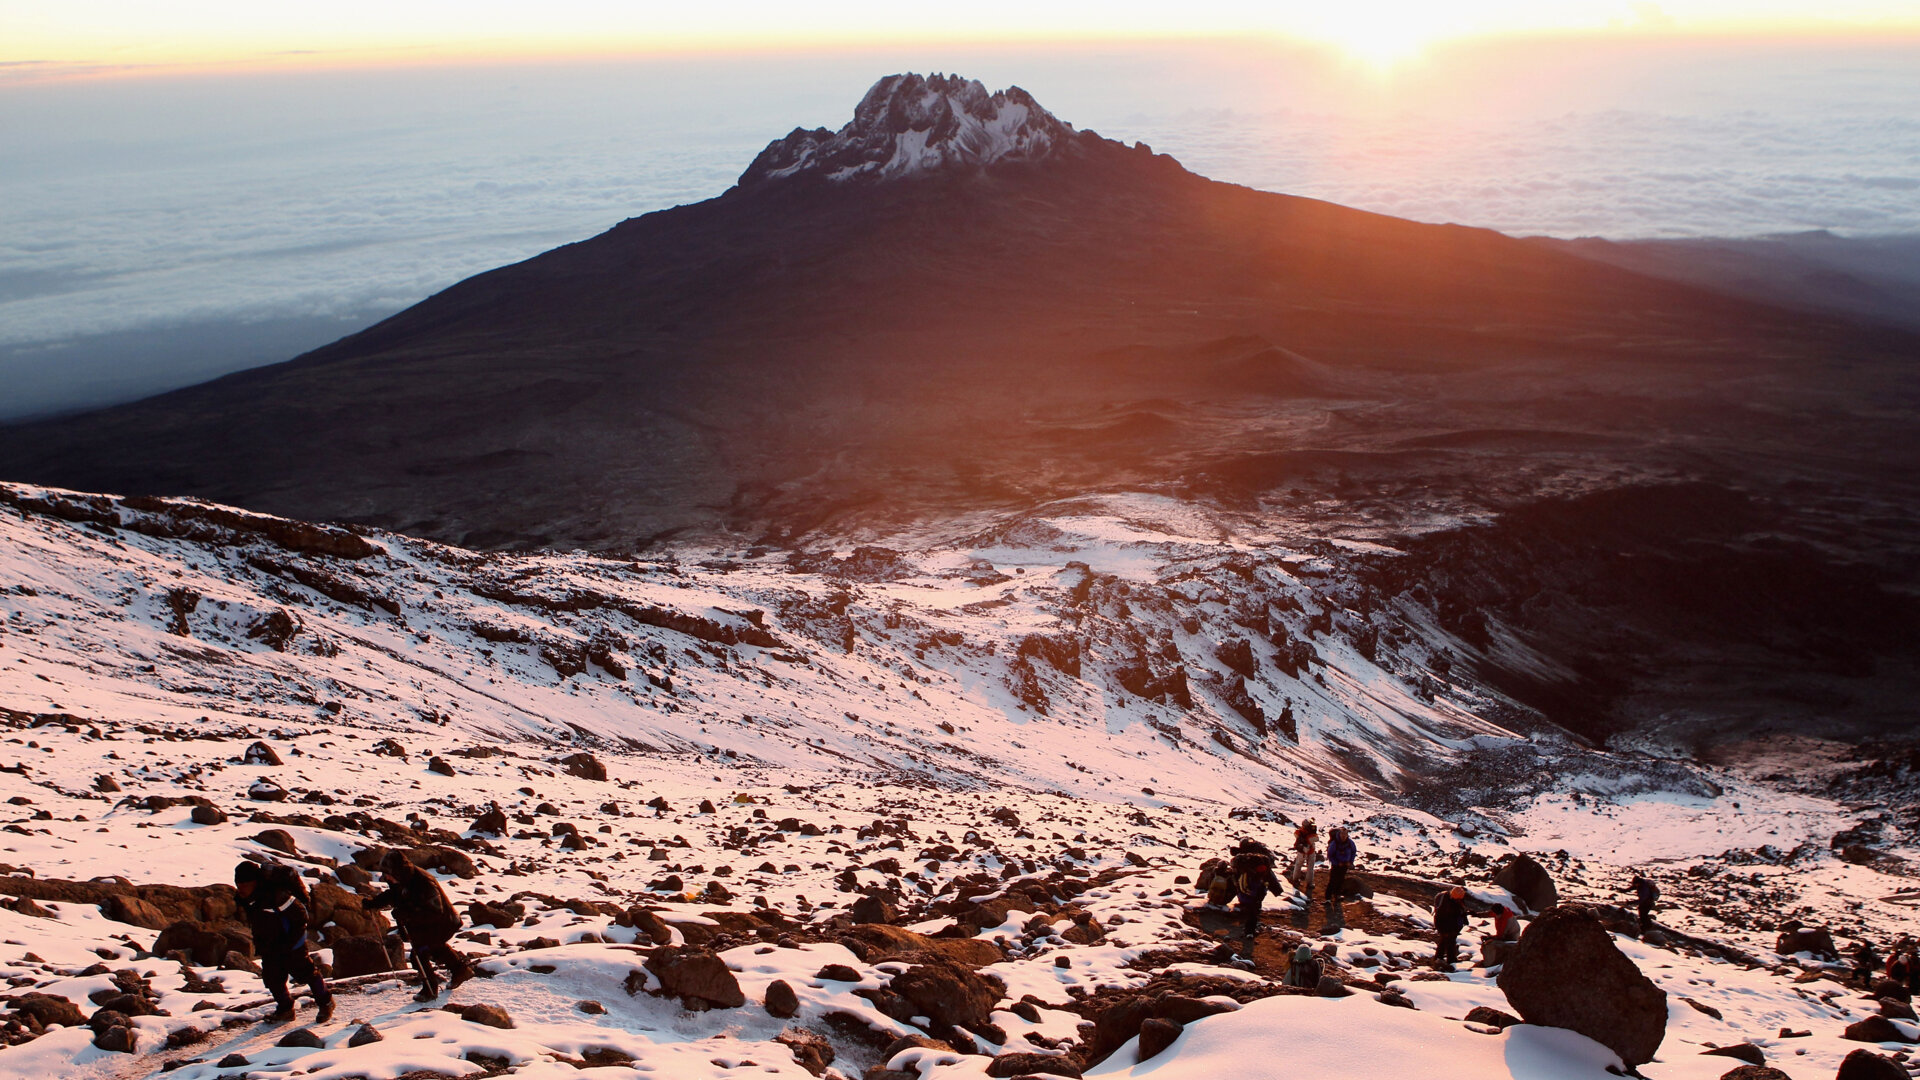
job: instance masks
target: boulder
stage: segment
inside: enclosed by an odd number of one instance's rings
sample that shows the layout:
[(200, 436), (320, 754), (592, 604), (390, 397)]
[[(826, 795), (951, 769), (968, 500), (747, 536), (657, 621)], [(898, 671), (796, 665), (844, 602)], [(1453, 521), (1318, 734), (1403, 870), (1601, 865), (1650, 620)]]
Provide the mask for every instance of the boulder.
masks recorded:
[(1082, 1074), (1082, 1067), (1077, 1059), (1070, 1056), (1053, 1055), (1033, 1052), (1014, 1052), (999, 1055), (987, 1066), (987, 1076), (997, 1078), (1010, 1078), (1036, 1074), (1079, 1078)]
[(355, 1048), (384, 1040), (383, 1034), (370, 1023), (362, 1023), (355, 1028), (346, 1045), (350, 1048)]
[(1520, 1019), (1505, 1012), (1486, 1006), (1475, 1006), (1463, 1017), (1466, 1022), (1486, 1025), (1502, 1029), (1521, 1023)]
[(790, 984), (783, 980), (776, 980), (769, 984), (765, 993), (764, 1004), (768, 1013), (775, 1018), (788, 1019), (797, 1015), (799, 1004), (796, 993)]
[(1721, 1075), (1720, 1080), (1793, 1080), (1788, 1074), (1768, 1066), (1748, 1064), (1739, 1066)]
[(1783, 928), (1776, 941), (1775, 952), (1789, 956), (1800, 953), (1809, 953), (1824, 959), (1837, 959), (1838, 953), (1830, 930), (1826, 928), (1808, 928), (1795, 923), (1790, 923)]
[(453, 776), (457, 774), (453, 766), (442, 757), (436, 755), (431, 757), (427, 766), (427, 771), (446, 776)]
[(263, 741), (255, 741), (244, 751), (241, 759), (243, 764), (272, 766), (277, 767), (283, 765), (282, 760), (273, 747)]
[(127, 1023), (97, 1029), (92, 1045), (101, 1050), (131, 1054), (137, 1051), (138, 1035)]
[(994, 1003), (1002, 992), (970, 970), (942, 957), (929, 957), (927, 961), (909, 968), (892, 979), (890, 988), (908, 1000), (919, 1015), (924, 1015), (941, 1027), (959, 1027), (990, 1022)]
[(1910, 1043), (1915, 1041), (1907, 1036), (1900, 1027), (1887, 1017), (1880, 1015), (1873, 1015), (1849, 1025), (1844, 1030), (1842, 1038), (1854, 1041), (1878, 1043)]
[(290, 796), (286, 789), (267, 779), (263, 778), (253, 781), (247, 791), (248, 798), (255, 801), (270, 802), (279, 802), (284, 801)]
[(1889, 1057), (1873, 1053), (1864, 1049), (1856, 1049), (1847, 1055), (1837, 1072), (1835, 1080), (1909, 1080), (1906, 1071), (1899, 1062)]
[(645, 960), (645, 967), (658, 978), (666, 995), (695, 1000), (723, 1008), (735, 1008), (744, 1005), (746, 1000), (735, 976), (717, 954), (705, 949), (684, 946), (660, 949)]
[(95, 777), (93, 784), (95, 791), (106, 793), (116, 793), (122, 790), (121, 786), (111, 775), (101, 774)]
[(1766, 1056), (1761, 1048), (1749, 1042), (1715, 1048), (1701, 1052), (1707, 1056), (1720, 1056), (1734, 1058), (1752, 1065), (1760, 1066), (1766, 1064)]
[(884, 899), (875, 895), (864, 895), (854, 902), (850, 909), (851, 918), (857, 924), (886, 924), (894, 921), (894, 912)]
[(277, 828), (263, 831), (250, 838), (254, 842), (275, 851), (289, 855), (298, 855), (299, 851), (296, 841), (286, 830)]
[(608, 777), (606, 768), (593, 754), (585, 752), (579, 752), (560, 759), (559, 763), (567, 773), (578, 778), (596, 781), (606, 781)]
[(1495, 874), (1494, 883), (1509, 892), (1532, 913), (1541, 913), (1554, 906), (1558, 898), (1557, 888), (1547, 870), (1529, 855), (1520, 854)]
[(501, 808), (495, 805), (473, 821), (469, 831), (497, 836), (502, 836), (507, 832), (508, 824), (506, 816)]
[(396, 957), (388, 948), (385, 938), (369, 936), (349, 936), (336, 941), (333, 946), (333, 977), (345, 978), (403, 969), (405, 957)]
[(1597, 916), (1584, 908), (1553, 908), (1528, 926), (1498, 976), (1498, 985), (1521, 1018), (1528, 1023), (1574, 1030), (1610, 1048), (1631, 1068), (1652, 1060), (1664, 1037), (1667, 1018), (1666, 993), (1650, 981), (1619, 949)]
[(1173, 1044), (1184, 1030), (1184, 1026), (1177, 1022), (1156, 1017), (1151, 1017), (1142, 1022), (1139, 1035), (1138, 1052), (1139, 1060), (1144, 1061), (1154, 1058)]
[(194, 824), (203, 825), (215, 825), (224, 824), (228, 819), (228, 815), (222, 810), (217, 807), (209, 805), (196, 805), (191, 812), (190, 819)]
[(459, 1007), (448, 1006), (452, 1011), (456, 1011), (460, 1018), (468, 1022), (501, 1029), (511, 1029), (516, 1026), (510, 1015), (502, 1007), (486, 1004), (475, 1004)]
[(202, 966), (212, 966), (220, 963), (229, 952), (238, 952), (249, 956), (253, 950), (250, 938), (240, 933), (229, 933), (210, 923), (198, 920), (178, 920), (167, 925), (157, 937), (150, 951), (159, 956), (168, 956), (178, 952), (187, 952), (192, 963)]
[(925, 955), (938, 955), (970, 968), (1000, 963), (1005, 957), (997, 946), (985, 939), (966, 937), (931, 937), (896, 926), (875, 923), (858, 925), (840, 940), (870, 964), (889, 959), (913, 960)]
[(324, 1046), (324, 1041), (311, 1028), (301, 1027), (287, 1034), (277, 1041), (275, 1045), (281, 1048), (320, 1048)]
[(8, 1007), (18, 1014), (32, 1017), (42, 1026), (59, 1025), (73, 1027), (85, 1026), (86, 1020), (79, 1007), (64, 996), (54, 995), (38, 992), (32, 992), (18, 996), (8, 1003)]

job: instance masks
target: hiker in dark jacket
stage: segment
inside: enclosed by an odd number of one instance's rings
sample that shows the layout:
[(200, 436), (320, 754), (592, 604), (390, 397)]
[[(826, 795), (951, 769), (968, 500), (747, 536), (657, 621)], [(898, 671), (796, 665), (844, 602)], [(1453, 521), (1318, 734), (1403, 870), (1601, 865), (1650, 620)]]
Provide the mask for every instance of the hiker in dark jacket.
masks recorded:
[(1852, 951), (1854, 962), (1854, 977), (1862, 987), (1871, 988), (1883, 959), (1870, 941), (1857, 941)]
[(474, 972), (471, 963), (448, 943), (462, 922), (438, 881), (407, 859), (400, 851), (388, 851), (379, 865), (389, 887), (363, 903), (367, 910), (391, 908), (402, 937), (410, 943), (412, 962), (422, 977), (422, 988), (415, 998), (424, 1002), (439, 995), (438, 979), (432, 967), (436, 962), (447, 968), (449, 992), (471, 978)]
[(317, 1008), (316, 1022), (326, 1023), (334, 1013), (334, 1000), (308, 953), (309, 910), (304, 900), (304, 887), (289, 868), (244, 861), (235, 866), (234, 881), (239, 903), (251, 930), (255, 952), (260, 960), (263, 983), (278, 1007), (267, 1019), (274, 1022), (292, 1019), (296, 1012), (288, 981), (293, 977), (307, 984)]
[(1273, 872), (1274, 859), (1266, 846), (1256, 841), (1243, 840), (1232, 850), (1233, 857), (1229, 867), (1243, 918), (1244, 951), (1251, 956), (1264, 901), (1269, 891), (1278, 892), (1283, 889)]
[(1357, 848), (1344, 827), (1335, 827), (1330, 832), (1326, 852), (1329, 869), (1326, 897), (1330, 906), (1344, 895), (1346, 877), (1357, 858)]
[(1460, 886), (1453, 887), (1436, 895), (1433, 910), (1433, 919), (1437, 944), (1435, 963), (1439, 970), (1451, 972), (1458, 960), (1458, 937), (1468, 924), (1468, 912), (1465, 904), (1466, 890)]
[(1651, 915), (1659, 896), (1658, 886), (1649, 879), (1636, 873), (1631, 882), (1629, 888), (1635, 894), (1638, 913), (1638, 936), (1643, 937), (1651, 927)]

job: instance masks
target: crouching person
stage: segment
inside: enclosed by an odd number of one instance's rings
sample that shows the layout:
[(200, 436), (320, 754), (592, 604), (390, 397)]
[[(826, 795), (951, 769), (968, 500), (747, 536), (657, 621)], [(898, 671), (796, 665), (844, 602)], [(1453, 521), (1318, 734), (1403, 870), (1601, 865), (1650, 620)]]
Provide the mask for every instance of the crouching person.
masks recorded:
[(293, 998), (289, 989), (290, 978), (307, 983), (317, 1008), (315, 1022), (324, 1023), (333, 1017), (335, 1003), (308, 950), (309, 913), (304, 886), (289, 868), (275, 864), (266, 865), (244, 860), (234, 869), (234, 884), (261, 963), (263, 982), (278, 1007), (267, 1019), (271, 1022), (291, 1020), (295, 1014)]
[(448, 944), (459, 929), (462, 921), (437, 880), (407, 859), (400, 851), (388, 851), (381, 861), (380, 870), (389, 887), (363, 903), (366, 910), (391, 909), (402, 936), (409, 942), (412, 963), (422, 976), (422, 988), (415, 998), (424, 1002), (438, 997), (440, 990), (433, 966), (436, 962), (448, 970), (447, 990), (452, 991), (475, 974), (471, 963)]

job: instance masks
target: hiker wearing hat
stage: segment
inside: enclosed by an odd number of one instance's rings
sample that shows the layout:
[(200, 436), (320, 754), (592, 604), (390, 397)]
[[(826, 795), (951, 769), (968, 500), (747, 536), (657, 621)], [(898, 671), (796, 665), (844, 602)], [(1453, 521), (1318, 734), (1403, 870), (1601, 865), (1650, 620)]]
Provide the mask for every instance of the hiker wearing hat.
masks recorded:
[(1284, 986), (1314, 989), (1318, 987), (1322, 971), (1322, 965), (1308, 944), (1302, 943), (1296, 949), (1283, 980)]
[(1294, 856), (1286, 871), (1286, 877), (1311, 898), (1315, 864), (1317, 856), (1318, 830), (1314, 820), (1309, 817), (1295, 828), (1293, 843)]
[(472, 964), (448, 943), (462, 922), (438, 881), (408, 860), (402, 852), (390, 849), (378, 864), (388, 887), (364, 903), (365, 910), (391, 909), (402, 938), (410, 943), (412, 964), (422, 977), (422, 987), (415, 1000), (428, 1001), (439, 996), (438, 978), (432, 966), (436, 962), (447, 968), (449, 992), (474, 976)]
[(1433, 919), (1437, 944), (1435, 963), (1438, 970), (1451, 972), (1458, 960), (1459, 936), (1468, 923), (1468, 912), (1465, 904), (1466, 892), (1463, 886), (1456, 885), (1436, 895), (1433, 911)]
[(315, 1022), (326, 1023), (334, 1014), (334, 1000), (308, 953), (309, 910), (306, 903), (304, 886), (289, 868), (279, 865), (243, 861), (234, 868), (235, 890), (251, 930), (255, 952), (260, 957), (262, 981), (278, 1007), (267, 1019), (271, 1022), (290, 1020), (296, 1014), (288, 980), (294, 977), (307, 984), (317, 1008)]

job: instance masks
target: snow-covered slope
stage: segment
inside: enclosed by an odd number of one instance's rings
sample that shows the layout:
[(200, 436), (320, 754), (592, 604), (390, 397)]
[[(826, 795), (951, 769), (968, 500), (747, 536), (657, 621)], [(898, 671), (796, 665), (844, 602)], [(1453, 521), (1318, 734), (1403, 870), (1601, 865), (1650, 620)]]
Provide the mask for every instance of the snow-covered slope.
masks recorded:
[(884, 77), (871, 88), (856, 108), (854, 118), (837, 132), (798, 129), (771, 144), (757, 156), (738, 181), (742, 188), (806, 173), (836, 182), (890, 180), (961, 168), (977, 168), (1005, 161), (1037, 161), (1065, 151), (1076, 136), (1071, 126), (1061, 122), (1018, 86), (989, 93), (981, 82), (957, 76), (902, 74)]
[[(1827, 1075), (1850, 1048), (1840, 1027), (1872, 1010), (1824, 979), (1815, 958), (1773, 955), (1775, 924), (1790, 916), (1884, 939), (1906, 920), (1903, 819), (1736, 773), (1582, 749), (1542, 728), (1441, 661), (1460, 646), (1414, 611), (1384, 609), (1350, 576), (1341, 549), (1240, 534), (1189, 505), (1139, 495), (1083, 500), (1002, 522), (957, 548), (837, 553), (681, 552), (677, 558), (485, 554), (175, 500), (130, 500), (13, 486), (0, 489), (0, 797), (15, 811), (0, 845), (0, 974), (14, 987), (89, 1005), (137, 984), (156, 1012), (131, 1018), (136, 1055), (98, 1049), (86, 1028), (11, 1029), (0, 1074), (233, 1076), (237, 1053), (256, 1071), (389, 1080), (407, 1073), (626, 1076), (625, 1059), (663, 1076), (804, 1075), (794, 1043), (820, 1039), (845, 1077), (888, 1064), (938, 1078), (1014, 1073), (1012, 1054), (1083, 1055), (1104, 1005), (1155, 980), (1214, 995), (1234, 986), (1245, 1008), (1194, 1022), (1163, 1063), (1140, 1066), (1121, 1045), (1108, 1072), (1202, 1077), (1255, 1038), (1284, 1038), (1325, 1072), (1366, 1050), (1413, 1058), (1408, 1075), (1598, 1076), (1611, 1054), (1583, 1036), (1523, 1026), (1488, 1035), (1458, 1021), (1473, 1005), (1506, 1006), (1485, 970), (1414, 982), (1428, 950), (1421, 890), (1458, 876), (1484, 901), (1507, 900), (1490, 869), (1519, 849), (1541, 858), (1567, 900), (1616, 903), (1629, 865), (1653, 874), (1673, 902), (1664, 946), (1621, 943), (1674, 1006), (1653, 1077), (1717, 1077), (1734, 1063), (1698, 1051), (1750, 1039), (1797, 1076)], [(461, 906), (520, 905), (462, 937), (489, 973), (453, 996), (512, 1014), (510, 1031), (415, 1007), (392, 981), (351, 985), (318, 1047), (275, 1046), (287, 1029), (253, 1027), (264, 999), (253, 974), (148, 955), (169, 916), (106, 900), (96, 879), (199, 887), (226, 881), (235, 859), (266, 853), (350, 899), (363, 866), (394, 845), (426, 853)], [(1346, 932), (1314, 937), (1303, 897), (1282, 898), (1272, 932), (1326, 945), (1356, 997), (1265, 1000), (1277, 972), (1264, 950), (1254, 972), (1225, 967), (1191, 881), (1204, 861), (1244, 834), (1283, 845), (1285, 821), (1308, 815), (1354, 827), (1374, 895)], [(989, 1023), (962, 1033), (917, 1020), (883, 993), (925, 948), (956, 950), (1005, 987)], [(746, 1006), (688, 1013), (643, 969), (653, 918), (668, 938), (715, 949), (740, 983)], [(865, 895), (938, 944), (853, 925), (850, 908)], [(764, 1006), (775, 979), (796, 990), (796, 1016), (776, 1019)], [(1872, 850), (1843, 862), (1826, 841), (1847, 828)], [(1374, 1000), (1394, 975), (1417, 1012)], [(337, 962), (344, 916), (322, 931), (322, 956)], [(470, 827), (494, 804), (508, 816), (499, 834)], [(385, 1032), (382, 1042), (347, 1045), (361, 1019)], [(891, 1045), (897, 1037), (931, 1033), (946, 1046)]]

